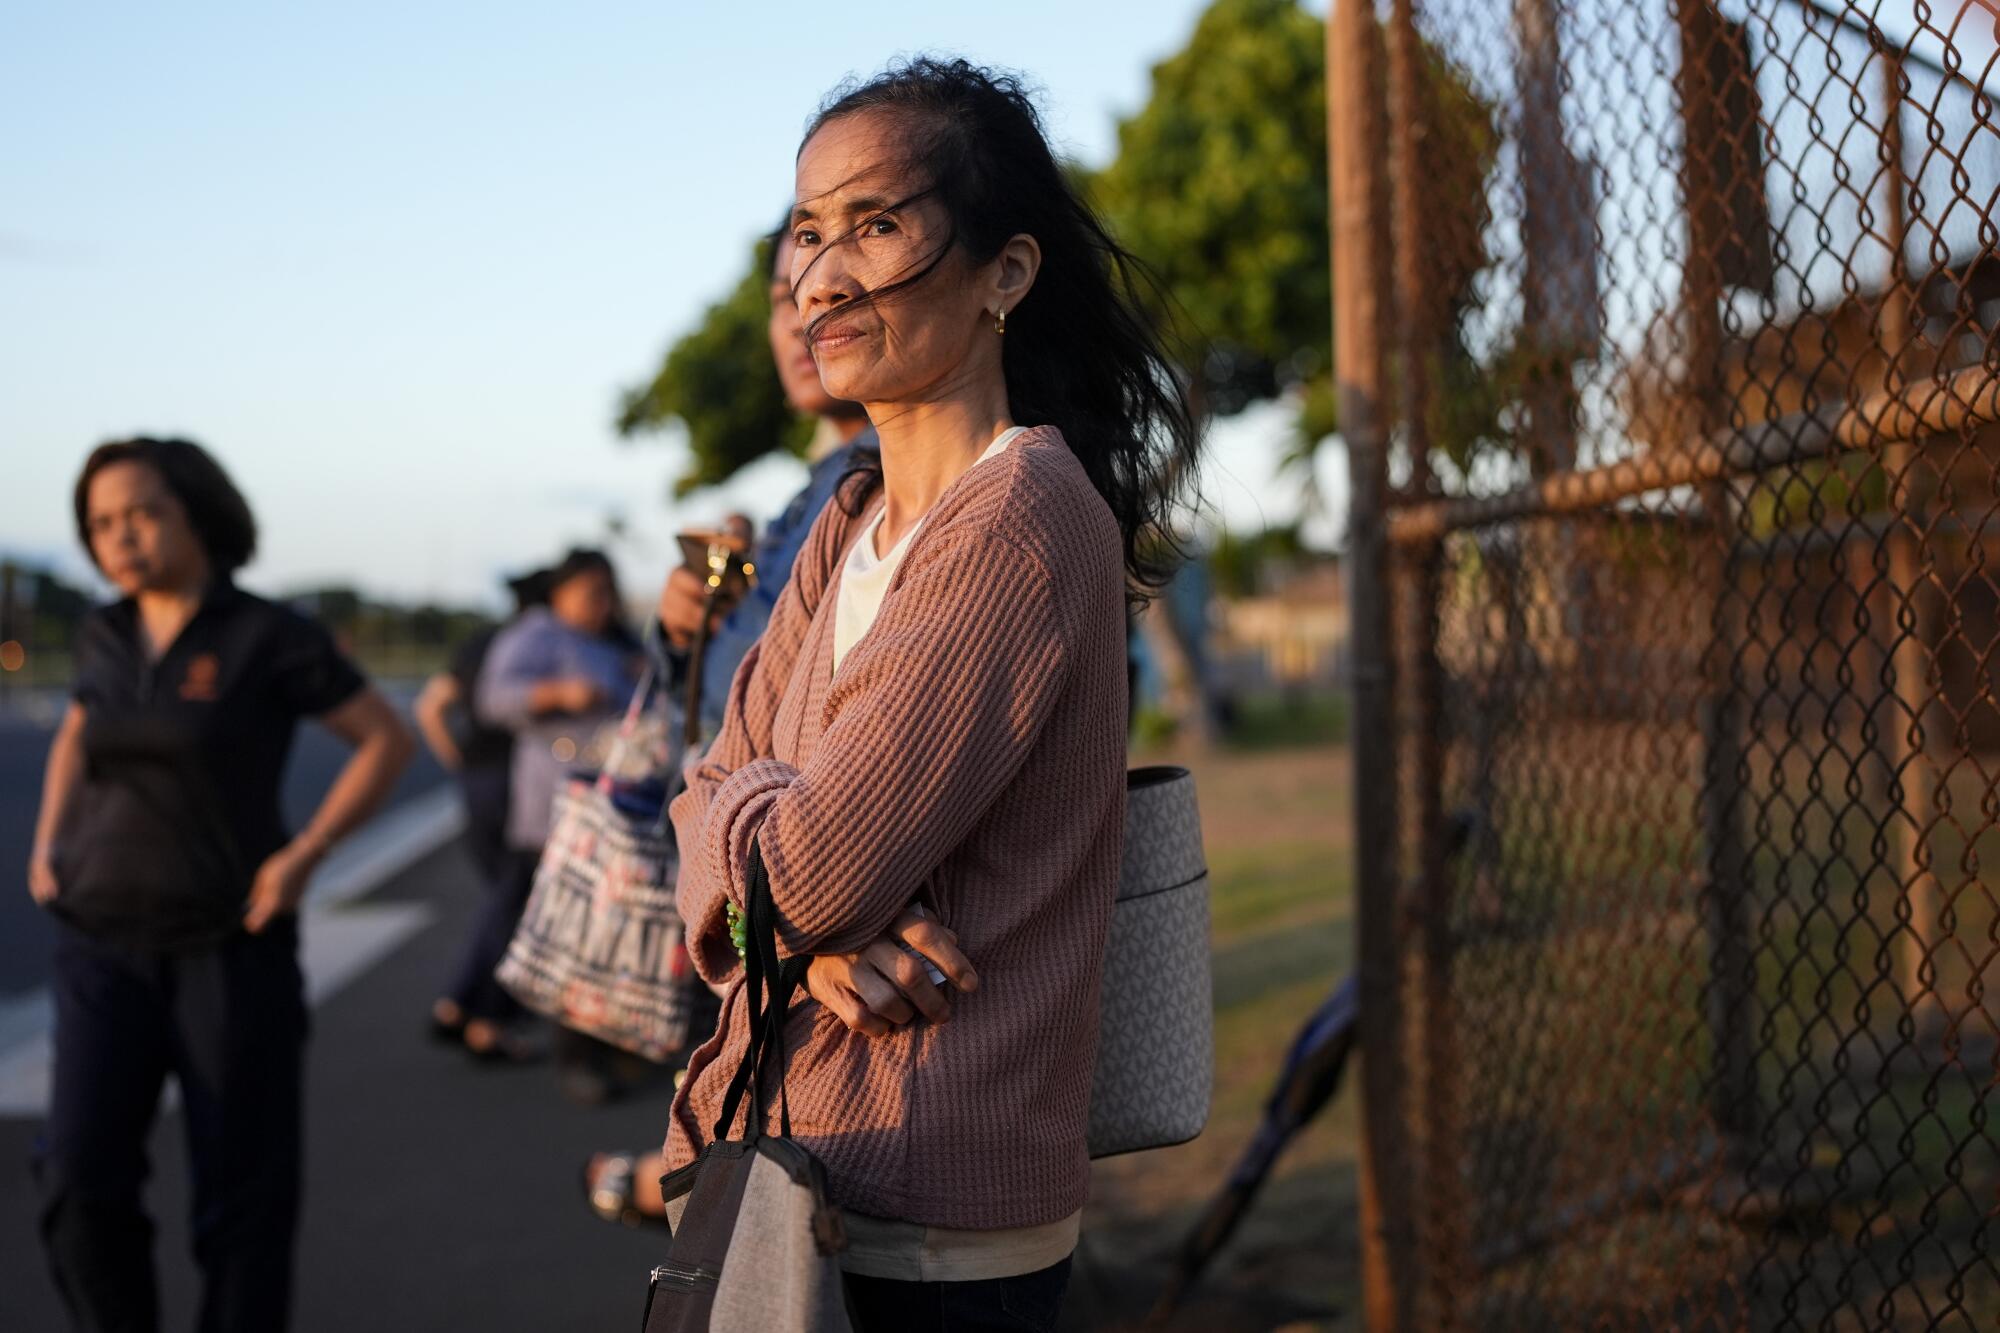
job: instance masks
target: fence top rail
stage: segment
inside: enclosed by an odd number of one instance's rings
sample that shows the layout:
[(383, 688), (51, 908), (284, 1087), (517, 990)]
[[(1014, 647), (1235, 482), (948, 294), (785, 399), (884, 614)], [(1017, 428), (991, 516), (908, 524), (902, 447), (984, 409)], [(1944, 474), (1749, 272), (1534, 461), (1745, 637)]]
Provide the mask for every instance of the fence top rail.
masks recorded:
[(1911, 385), (1900, 391), (1881, 390), (1856, 402), (1834, 402), (1811, 412), (1793, 413), (1746, 427), (1726, 429), (1683, 449), (1658, 449), (1602, 467), (1560, 473), (1494, 496), (1404, 502), (1387, 514), (1387, 537), (1393, 545), (1415, 545), (1440, 539), (1445, 533), (1520, 519), (1593, 509), (1638, 495), (1800, 464), (1845, 451), (1920, 442), (1967, 427), (2000, 421), (2000, 368), (1978, 365)]

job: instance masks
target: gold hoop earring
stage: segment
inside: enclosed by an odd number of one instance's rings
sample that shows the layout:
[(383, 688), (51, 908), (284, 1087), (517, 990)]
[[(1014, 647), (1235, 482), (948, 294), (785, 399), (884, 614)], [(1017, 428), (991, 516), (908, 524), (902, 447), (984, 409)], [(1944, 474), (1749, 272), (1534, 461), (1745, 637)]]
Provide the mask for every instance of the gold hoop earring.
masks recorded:
[(996, 312), (994, 329), (996, 333), (1004, 336), (1006, 329), (1006, 310), (1002, 308)]

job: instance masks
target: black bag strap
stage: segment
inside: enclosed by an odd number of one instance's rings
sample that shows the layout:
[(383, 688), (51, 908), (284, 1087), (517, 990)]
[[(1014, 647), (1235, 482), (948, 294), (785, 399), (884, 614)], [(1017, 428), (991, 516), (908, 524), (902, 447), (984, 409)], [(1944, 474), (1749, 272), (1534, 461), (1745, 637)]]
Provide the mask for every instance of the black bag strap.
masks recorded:
[(745, 931), (746, 940), (745, 983), (750, 1002), (749, 1041), (743, 1059), (731, 1080), (713, 1136), (717, 1142), (727, 1138), (746, 1091), (749, 1099), (745, 1138), (753, 1142), (764, 1134), (762, 1082), (764, 1066), (776, 1058), (781, 1134), (788, 1139), (792, 1134), (784, 1082), (787, 1057), (784, 1048), (784, 1026), (790, 1002), (811, 961), (801, 955), (781, 961), (777, 951), (777, 915), (759, 842), (753, 839), (745, 869), (746, 887)]

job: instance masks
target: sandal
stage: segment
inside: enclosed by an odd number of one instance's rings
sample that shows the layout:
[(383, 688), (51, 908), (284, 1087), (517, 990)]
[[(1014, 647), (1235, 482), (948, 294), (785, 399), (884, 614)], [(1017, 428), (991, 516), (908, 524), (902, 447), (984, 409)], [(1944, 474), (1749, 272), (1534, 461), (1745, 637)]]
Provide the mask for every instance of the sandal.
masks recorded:
[(593, 1212), (604, 1221), (618, 1223), (630, 1228), (651, 1227), (669, 1230), (665, 1217), (645, 1215), (637, 1206), (634, 1190), (635, 1172), (639, 1156), (629, 1153), (592, 1155), (582, 1166), (582, 1181), (586, 1197)]
[[(506, 1027), (481, 1020), (473, 1020), (467, 1023), (461, 1035), (463, 1049), (476, 1064), (519, 1065), (538, 1063), (546, 1053), (534, 1042), (522, 1034)], [(491, 1033), (485, 1044), (474, 1044), (473, 1035), (475, 1030)], [(483, 1023), (482, 1027), (474, 1029), (473, 1022)]]
[[(441, 1044), (461, 1044), (467, 1019), (462, 1008), (456, 1002), (445, 999), (440, 999), (433, 1004), (429, 1017), (428, 1034), (432, 1041)], [(456, 1018), (444, 1018), (441, 1013), (447, 1006)]]

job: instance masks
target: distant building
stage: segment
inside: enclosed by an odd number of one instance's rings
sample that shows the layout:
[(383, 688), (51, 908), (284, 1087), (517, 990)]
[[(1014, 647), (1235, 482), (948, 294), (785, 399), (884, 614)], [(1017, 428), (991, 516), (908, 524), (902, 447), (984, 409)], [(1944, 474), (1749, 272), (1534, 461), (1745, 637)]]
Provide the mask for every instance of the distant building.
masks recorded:
[[(1962, 743), (1981, 749), (2000, 749), (2000, 711), (1991, 706), (1994, 664), (1972, 647), (2000, 639), (2000, 600), (1991, 553), (2000, 525), (2000, 425), (1945, 432), (1918, 446), (1912, 456), (1906, 510), (1896, 517), (1883, 475), (1857, 466), (1856, 456), (1768, 473), (1747, 498), (1746, 543), (1769, 542), (1769, 562), (1739, 592), (1763, 586), (1761, 613), (1811, 615), (1825, 628), (1806, 645), (1786, 644), (1773, 687), (1795, 696), (1806, 720), (1818, 716), (1813, 680), (1834, 680), (1844, 671), (1872, 679), (1897, 630), (1885, 552), (1889, 541), (1917, 542), (1916, 637), (1922, 645), (1926, 679), (1917, 689), (1940, 696)], [(1857, 291), (1821, 310), (1806, 310), (1724, 344), (1721, 360), (1721, 390), (1738, 433), (1831, 403), (1857, 403), (1890, 386), (1884, 291), (1878, 286)], [(1910, 340), (1902, 350), (1901, 375), (1923, 401), (1942, 376), (1978, 367), (1990, 355), (2000, 323), (2000, 255), (1986, 251), (1935, 269), (1911, 285)], [(1647, 450), (1670, 451), (1692, 436), (1696, 408), (1669, 378), (1650, 365), (1634, 376), (1628, 398), (1636, 441)], [(1826, 541), (1800, 542), (1795, 533), (1814, 529), (1813, 504), (1855, 514)], [(1864, 661), (1853, 626), (1869, 624), (1873, 657)], [(1761, 670), (1761, 645), (1746, 646), (1746, 673)]]
[(1222, 602), (1217, 620), (1216, 654), (1233, 689), (1237, 692), (1276, 688), (1287, 691), (1317, 686), (1332, 687), (1338, 683), (1345, 658), (1348, 629), (1348, 599), (1339, 561), (1329, 557), (1298, 565), (1269, 579), (1267, 588), (1256, 595)]

